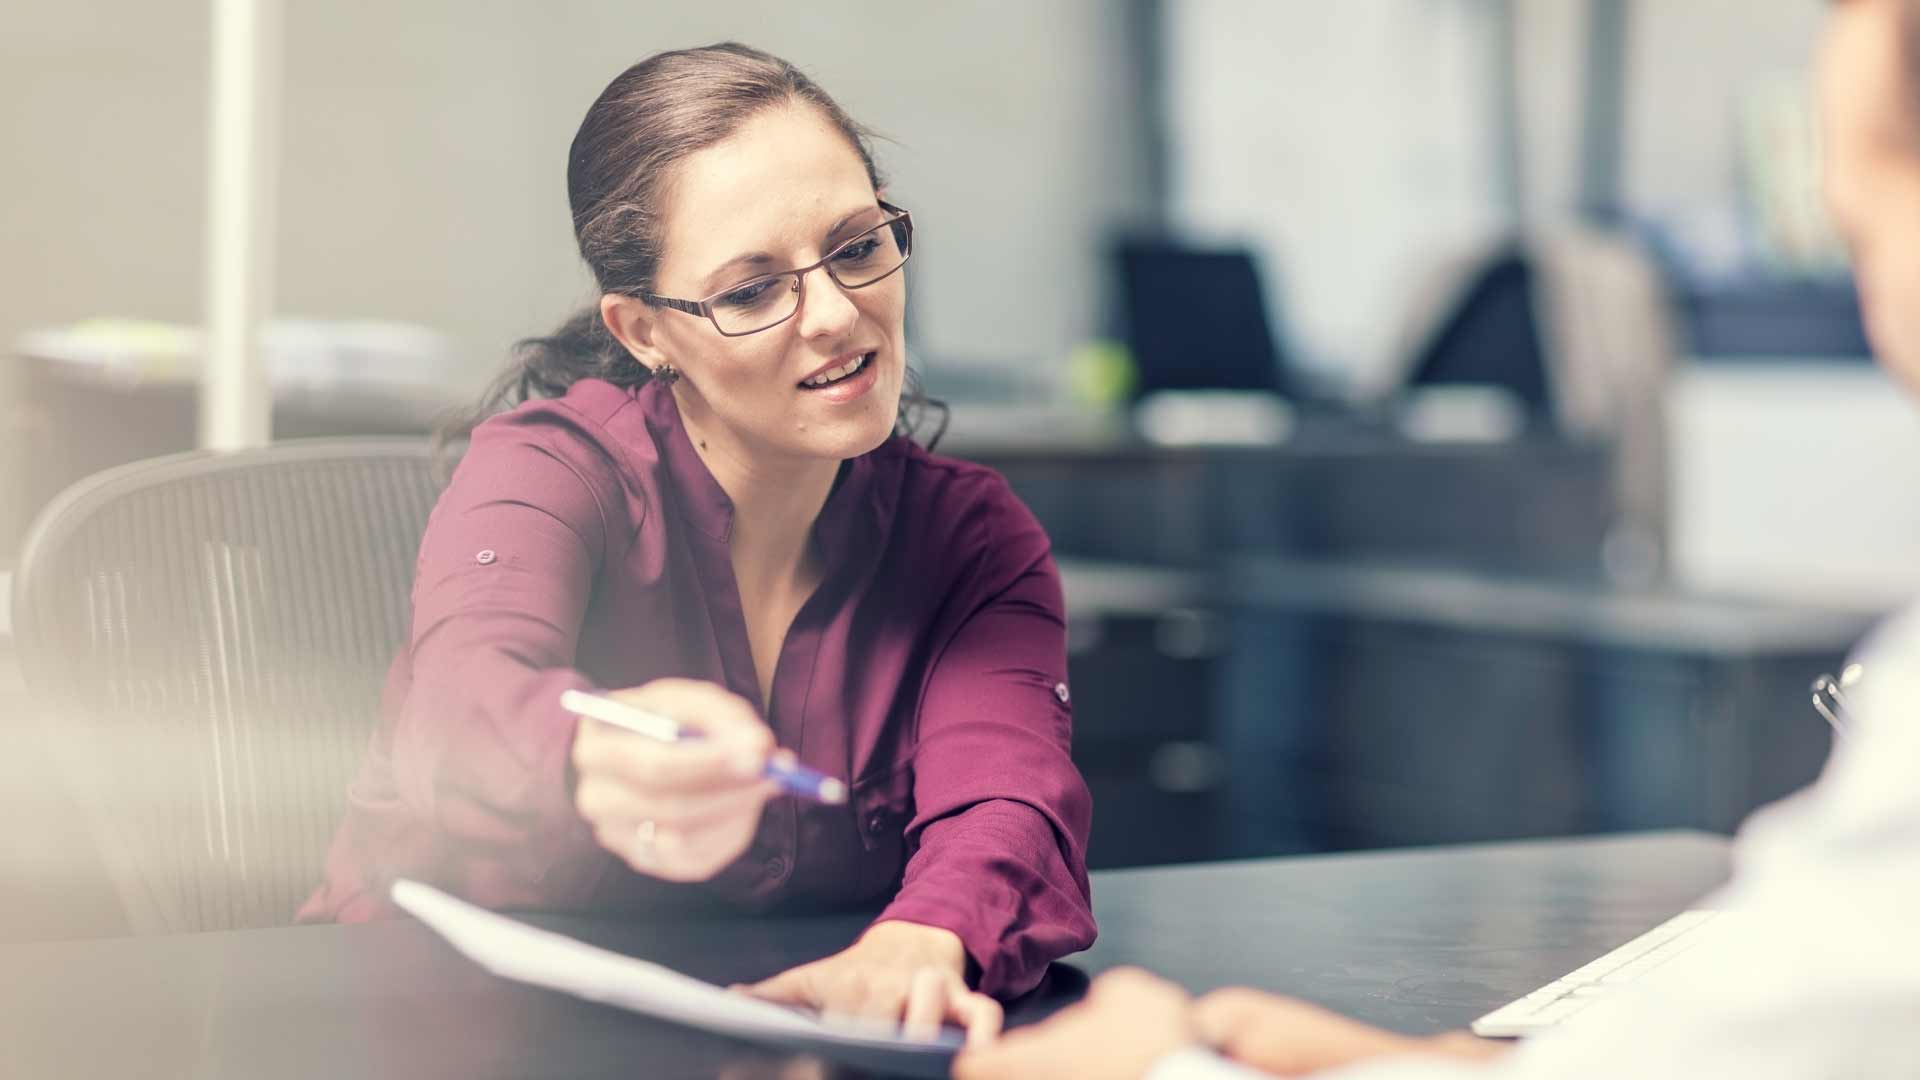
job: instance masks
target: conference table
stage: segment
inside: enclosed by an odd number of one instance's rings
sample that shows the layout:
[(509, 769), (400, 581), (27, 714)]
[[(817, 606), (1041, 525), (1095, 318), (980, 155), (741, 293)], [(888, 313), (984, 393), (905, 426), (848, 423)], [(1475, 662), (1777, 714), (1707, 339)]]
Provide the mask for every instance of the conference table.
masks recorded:
[[(497, 979), (468, 961), (418, 922), (398, 920), (353, 926), (304, 926), (167, 936), (0, 944), (0, 1075), (27, 1077), (197, 1077), (267, 1079), (300, 1077), (778, 1077), (850, 1075), (838, 1067)], [(1093, 974), (1123, 964), (1143, 965), (1197, 992), (1237, 983), (1295, 995), (1385, 1027), (1416, 1035), (1453, 1029), (1629, 940), (1677, 912), (1726, 879), (1729, 842), (1706, 832), (1661, 832), (1589, 838), (1262, 859), (1095, 873), (1093, 882), (1100, 941), (1051, 970), (1039, 990), (1009, 1007), (1009, 1024), (1031, 1023), (1077, 998)], [(642, 922), (535, 914), (535, 923), (719, 983), (752, 980), (837, 950), (858, 936), (870, 912)]]

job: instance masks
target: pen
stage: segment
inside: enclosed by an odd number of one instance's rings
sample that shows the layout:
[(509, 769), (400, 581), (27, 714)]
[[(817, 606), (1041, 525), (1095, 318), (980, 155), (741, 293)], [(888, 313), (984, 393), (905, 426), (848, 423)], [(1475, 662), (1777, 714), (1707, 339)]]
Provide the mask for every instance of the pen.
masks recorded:
[[(698, 733), (685, 730), (670, 718), (602, 695), (571, 689), (561, 693), (560, 704), (569, 712), (594, 719), (658, 741), (671, 742), (701, 738)], [(768, 761), (763, 774), (789, 793), (830, 805), (844, 804), (847, 799), (847, 787), (844, 782), (797, 763), (776, 758)]]

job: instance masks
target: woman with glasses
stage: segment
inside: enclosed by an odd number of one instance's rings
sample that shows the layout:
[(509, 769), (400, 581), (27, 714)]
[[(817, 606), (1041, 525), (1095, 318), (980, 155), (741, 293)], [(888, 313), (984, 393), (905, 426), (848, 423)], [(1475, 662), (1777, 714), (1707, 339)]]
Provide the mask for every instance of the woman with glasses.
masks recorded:
[[(816, 84), (777, 57), (729, 44), (656, 55), (620, 74), (592, 105), (571, 146), (567, 177), (575, 234), (602, 295), (552, 336), (529, 340), (478, 412), (469, 446), (422, 540), (409, 641), (391, 669), (381, 724), (306, 919), (360, 920), (390, 913), (386, 884), (406, 875), (496, 907), (640, 912), (726, 905), (752, 911), (890, 900), (851, 948), (753, 987), (766, 997), (929, 1028), (951, 1020), (988, 1039), (1001, 1022), (994, 1000), (1035, 986), (1049, 960), (1089, 945), (1094, 935), (1084, 857), (1091, 802), (1071, 759), (1062, 592), (1044, 532), (994, 472), (927, 452), (910, 437), (927, 403), (912, 388), (902, 336), (913, 218), (887, 201), (864, 132)], [(565, 690), (594, 690), (667, 718), (698, 738), (659, 743), (561, 709)], [(798, 800), (764, 778), (775, 757), (851, 782), (845, 805)]]

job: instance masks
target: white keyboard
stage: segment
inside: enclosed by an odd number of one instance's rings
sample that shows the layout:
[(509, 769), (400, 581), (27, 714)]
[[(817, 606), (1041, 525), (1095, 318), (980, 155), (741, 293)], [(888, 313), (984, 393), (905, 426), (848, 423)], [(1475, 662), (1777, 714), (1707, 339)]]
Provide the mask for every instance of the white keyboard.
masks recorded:
[(1693, 910), (1682, 913), (1637, 938), (1532, 993), (1476, 1020), (1472, 1025), (1473, 1033), (1487, 1037), (1514, 1037), (1541, 1032), (1578, 1013), (1626, 985), (1639, 980), (1711, 937), (1698, 932), (1723, 914), (1713, 910)]

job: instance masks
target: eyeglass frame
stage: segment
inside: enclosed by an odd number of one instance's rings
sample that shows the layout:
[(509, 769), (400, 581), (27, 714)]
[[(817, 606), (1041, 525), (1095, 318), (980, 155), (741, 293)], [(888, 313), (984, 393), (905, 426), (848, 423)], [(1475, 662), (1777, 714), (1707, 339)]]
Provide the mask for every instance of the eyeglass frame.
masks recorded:
[[(803, 299), (806, 276), (816, 269), (823, 269), (840, 288), (851, 290), (867, 288), (899, 273), (911, 258), (913, 227), (910, 211), (878, 199), (878, 206), (891, 216), (836, 245), (820, 259), (810, 265), (753, 276), (719, 290), (700, 300), (684, 300), (646, 292), (636, 293), (639, 299), (689, 314), (703, 316), (725, 337), (744, 337), (770, 330), (790, 320), (798, 314)], [(713, 302), (726, 295), (763, 280), (790, 277), (796, 281), (792, 291), (798, 294), (792, 311), (776, 321), (750, 331), (730, 332), (722, 328), (713, 310)], [(899, 225), (904, 231), (903, 256), (900, 263), (886, 273), (858, 285), (847, 285), (835, 273), (829, 262), (849, 246), (877, 231)]]
[(1847, 694), (1862, 678), (1865, 669), (1858, 663), (1850, 663), (1843, 667), (1838, 677), (1824, 674), (1815, 679), (1810, 688), (1814, 707), (1840, 738), (1851, 736), (1851, 716)]

